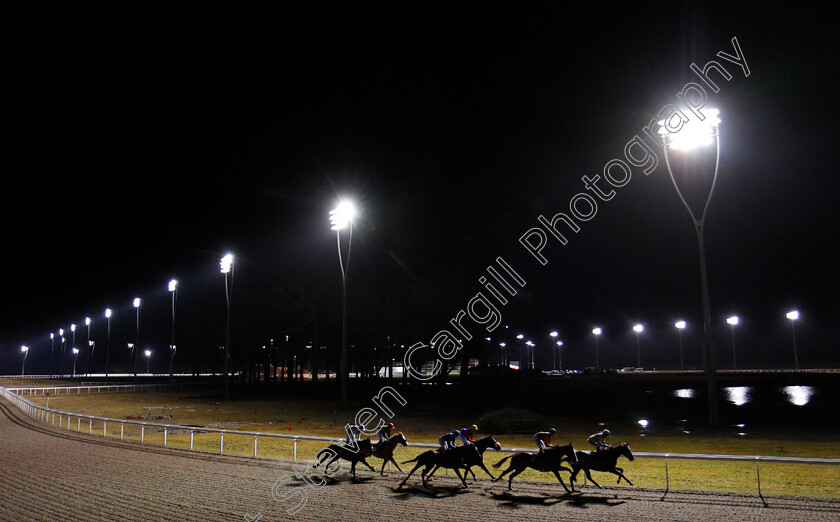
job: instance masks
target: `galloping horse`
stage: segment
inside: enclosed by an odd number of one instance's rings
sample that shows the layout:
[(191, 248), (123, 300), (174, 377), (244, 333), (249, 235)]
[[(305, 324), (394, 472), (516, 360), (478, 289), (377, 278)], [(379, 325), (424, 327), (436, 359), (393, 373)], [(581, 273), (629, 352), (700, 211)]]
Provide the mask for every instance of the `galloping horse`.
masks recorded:
[(603, 450), (587, 452), (581, 451), (576, 452), (577, 461), (573, 465), (574, 470), (571, 476), (570, 480), (574, 482), (579, 471), (583, 469), (587, 478), (600, 489), (602, 487), (590, 476), (590, 470), (613, 473), (618, 476), (618, 484), (622, 478), (629, 484), (634, 485), (623, 474), (623, 469), (616, 466), (617, 461), (619, 456), (623, 455), (631, 461), (635, 460), (628, 444), (625, 442), (618, 446)]
[(494, 481), (499, 481), (506, 473), (513, 471), (509, 477), (509, 490), (512, 489), (512, 479), (523, 471), (529, 467), (538, 471), (547, 472), (552, 472), (568, 493), (574, 491), (573, 480), (573, 475), (570, 483), (572, 490), (570, 491), (559, 474), (560, 469), (572, 473), (571, 469), (566, 468), (561, 465), (564, 459), (569, 460), (574, 466), (575, 462), (575, 451), (571, 443), (567, 445), (563, 446), (554, 446), (545, 450), (540, 454), (522, 452), (506, 457), (494, 465), (494, 468), (499, 468), (506, 460), (511, 459), (509, 467), (498, 476)]
[(390, 461), (402, 472), (401, 468), (393, 458), (394, 450), (399, 443), (403, 446), (407, 446), (407, 441), (405, 436), (400, 431), (397, 434), (384, 441), (380, 442), (372, 452), (372, 455), (383, 460), (382, 467), (380, 475), (384, 475), (384, 468), (386, 463)]
[[(451, 455), (461, 459), (467, 472), (471, 474), (474, 481), (478, 480), (471, 468), (473, 466), (478, 466), (488, 474), (494, 480), (493, 476), (483, 463), (483, 454), (488, 448), (492, 447), (498, 452), (501, 448), (500, 443), (494, 439), (491, 434), (478, 440), (474, 444), (474, 448), (479, 451), (476, 459), (476, 452), (466, 450), (470, 446), (460, 446), (447, 451)], [(428, 475), (427, 479), (432, 477), (440, 465), (436, 465)], [(463, 476), (466, 478), (466, 471)]]
[(483, 464), (483, 453), (489, 447), (494, 447), (498, 450), (502, 446), (490, 435), (477, 441), (473, 444), (457, 447), (451, 450), (440, 452), (433, 450), (429, 450), (422, 453), (415, 458), (402, 463), (418, 462), (401, 484), (404, 485), (413, 473), (422, 466), (426, 468), (421, 472), (422, 483), (426, 487), (426, 479), (440, 467), (453, 469), (466, 488), (465, 473), (463, 478), (458, 470), (465, 469), (474, 475), (469, 467), (476, 465), (480, 466), (492, 479), (492, 475)]
[(356, 463), (361, 462), (375, 473), (375, 469), (368, 464), (365, 459), (373, 454), (370, 439), (356, 441), (357, 446), (357, 451), (353, 451), (349, 445), (343, 444), (331, 444), (326, 450), (322, 450), (319, 454), (324, 453), (328, 450), (333, 454), (331, 457), (327, 454), (321, 455), (318, 464), (314, 465), (316, 468), (324, 465), (324, 469), (328, 469), (331, 464), (340, 458), (351, 462), (351, 471), (354, 481), (356, 478), (355, 471)]

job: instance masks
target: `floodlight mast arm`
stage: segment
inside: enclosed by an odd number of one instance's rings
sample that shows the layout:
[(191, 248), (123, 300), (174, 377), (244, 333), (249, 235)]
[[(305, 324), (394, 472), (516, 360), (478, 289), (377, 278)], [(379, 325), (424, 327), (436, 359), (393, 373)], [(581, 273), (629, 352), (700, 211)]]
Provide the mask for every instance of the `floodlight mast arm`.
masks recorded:
[(671, 180), (683, 204), (688, 211), (693, 221), (698, 241), (698, 248), (700, 267), (704, 333), (703, 358), (704, 369), (707, 379), (707, 386), (710, 427), (716, 428), (718, 424), (717, 397), (715, 378), (716, 368), (712, 338), (710, 308), (703, 236), (705, 219), (718, 176), (720, 149), (719, 130), (715, 125), (713, 135), (716, 146), (716, 153), (714, 174), (711, 187), (701, 215), (698, 220), (682, 194), (675, 180), (670, 163), (668, 154), (669, 144), (667, 139), (664, 140), (664, 153), (667, 169)]

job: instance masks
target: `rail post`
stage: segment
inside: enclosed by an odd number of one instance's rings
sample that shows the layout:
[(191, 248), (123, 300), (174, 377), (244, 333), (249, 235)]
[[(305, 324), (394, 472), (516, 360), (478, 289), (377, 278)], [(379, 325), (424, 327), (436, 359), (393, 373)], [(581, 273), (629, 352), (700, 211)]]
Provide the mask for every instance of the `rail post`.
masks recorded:
[(761, 492), (760, 473), (760, 467), (759, 465), (760, 457), (757, 456), (755, 460), (756, 462), (756, 472), (757, 478), (758, 494), (760, 498), (762, 501), (764, 507), (767, 507), (767, 504)]
[(124, 438), (124, 423), (121, 423), (120, 426), (120, 440), (123, 440)]
[(296, 462), (297, 448), (297, 443), (298, 439), (296, 436), (293, 440), (293, 461)]
[(194, 444), (194, 430), (191, 430), (190, 433), (190, 450), (193, 450)]
[(164, 444), (165, 448), (167, 446), (168, 434), (168, 427), (164, 427)]
[(223, 454), (224, 442), (224, 432), (221, 432), (220, 435), (220, 454)]
[(255, 434), (254, 439), (253, 451), (253, 455), (256, 459), (257, 455), (257, 437)]

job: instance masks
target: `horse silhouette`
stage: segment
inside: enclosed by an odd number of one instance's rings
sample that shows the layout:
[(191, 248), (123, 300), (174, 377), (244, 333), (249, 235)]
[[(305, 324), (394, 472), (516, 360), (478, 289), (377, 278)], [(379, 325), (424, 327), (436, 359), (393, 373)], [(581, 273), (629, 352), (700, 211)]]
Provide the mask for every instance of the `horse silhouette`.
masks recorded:
[(631, 461), (635, 460), (628, 444), (624, 441), (621, 445), (598, 451), (593, 451), (589, 452), (581, 451), (576, 452), (577, 461), (573, 466), (574, 470), (571, 476), (570, 480), (574, 482), (579, 471), (583, 469), (587, 478), (600, 489), (602, 487), (591, 477), (590, 470), (613, 473), (618, 476), (617, 484), (623, 478), (628, 484), (633, 485), (631, 481), (624, 476), (623, 469), (616, 466), (619, 456), (623, 455)]
[(572, 473), (572, 469), (562, 467), (562, 461), (567, 460), (574, 465), (576, 457), (575, 451), (571, 443), (563, 446), (553, 446), (539, 453), (520, 452), (507, 457), (494, 464), (494, 468), (499, 468), (506, 460), (511, 459), (509, 467), (500, 474), (494, 481), (498, 481), (506, 474), (510, 472), (508, 489), (512, 490), (512, 479), (529, 467), (538, 471), (547, 472), (552, 472), (567, 492), (575, 491), (570, 479), (571, 491), (566, 485), (558, 472), (562, 470)]

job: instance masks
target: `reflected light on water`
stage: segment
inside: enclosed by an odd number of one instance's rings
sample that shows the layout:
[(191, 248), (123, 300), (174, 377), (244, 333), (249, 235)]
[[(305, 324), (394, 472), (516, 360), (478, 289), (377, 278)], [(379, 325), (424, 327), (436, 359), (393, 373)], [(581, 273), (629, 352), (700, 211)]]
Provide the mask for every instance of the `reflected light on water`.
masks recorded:
[(814, 392), (813, 388), (809, 386), (786, 386), (784, 390), (789, 402), (797, 406), (804, 406), (809, 402)]
[(694, 398), (695, 394), (695, 390), (690, 388), (688, 389), (678, 389), (673, 392), (674, 396), (685, 399), (690, 399)]
[(727, 400), (737, 406), (741, 406), (751, 401), (752, 389), (751, 387), (727, 387), (723, 389), (727, 395)]

